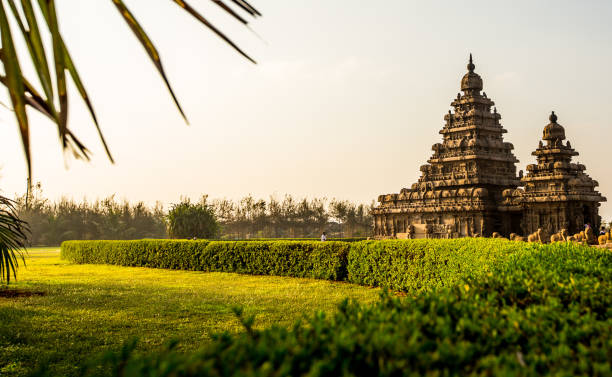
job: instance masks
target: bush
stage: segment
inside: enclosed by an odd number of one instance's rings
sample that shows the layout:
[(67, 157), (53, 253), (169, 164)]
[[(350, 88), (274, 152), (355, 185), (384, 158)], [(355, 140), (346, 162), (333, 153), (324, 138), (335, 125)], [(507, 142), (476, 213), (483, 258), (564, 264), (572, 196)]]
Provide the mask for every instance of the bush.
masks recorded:
[(409, 298), (394, 298), (387, 295), (375, 306), (346, 301), (339, 306), (339, 311), (329, 317), (320, 312), (297, 322), (292, 329), (273, 327), (260, 331), (252, 329), (253, 318), (242, 318), (246, 331), (242, 334), (232, 335), (225, 333), (216, 336), (199, 351), (187, 354), (175, 351), (173, 347), (153, 354), (140, 355), (133, 352), (133, 344), (92, 364), (85, 375), (146, 376), (419, 376), (508, 376), (573, 375), (608, 376), (612, 374), (610, 362), (612, 331), (612, 289), (612, 252), (592, 248), (570, 245), (529, 246), (493, 263), (487, 273), (468, 276), (458, 280), (455, 286), (420, 292)]
[(532, 248), (533, 245), (502, 240), (481, 238), (462, 238), (464, 239), (442, 240), (427, 239), (419, 240), (397, 240), (360, 242), (352, 244), (348, 259), (348, 280), (353, 283), (365, 285), (386, 287), (398, 291), (411, 291), (452, 285), (462, 277), (472, 273), (486, 273), (495, 261), (525, 248)]
[(168, 226), (168, 231), (170, 238), (212, 238), (217, 237), (220, 231), (220, 227), (217, 221), (213, 208), (207, 204), (204, 196), (204, 200), (196, 204), (192, 204), (189, 199), (184, 200), (178, 204), (173, 204), (167, 216)]
[(334, 280), (344, 280), (346, 276), (346, 268), (349, 243), (342, 242), (286, 241), (233, 241), (181, 240), (141, 240), (137, 241), (67, 241), (61, 244), (61, 257), (76, 263), (111, 264), (119, 265), (206, 271), (236, 272), (248, 274), (305, 277)]

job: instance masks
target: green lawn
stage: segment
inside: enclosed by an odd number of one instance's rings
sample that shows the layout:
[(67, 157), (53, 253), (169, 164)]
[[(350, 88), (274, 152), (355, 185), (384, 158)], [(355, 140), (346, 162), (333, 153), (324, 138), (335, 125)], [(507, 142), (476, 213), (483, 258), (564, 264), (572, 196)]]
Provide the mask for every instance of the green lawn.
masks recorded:
[(138, 336), (140, 349), (149, 350), (157, 348), (171, 339), (178, 339), (183, 349), (194, 349), (210, 338), (211, 334), (224, 331), (235, 332), (242, 331), (241, 325), (231, 310), (235, 306), (243, 307), (246, 315), (255, 315), (255, 327), (260, 328), (274, 324), (289, 326), (296, 319), (317, 310), (332, 311), (343, 298), (350, 297), (367, 303), (378, 300), (379, 290), (343, 283), (309, 279), (243, 275), (228, 273), (208, 273), (97, 265), (75, 265), (59, 259), (59, 248), (38, 248), (29, 250), (26, 268), (20, 268), (17, 282), (10, 288), (44, 293), (27, 297), (0, 298), (0, 375), (23, 375), (33, 370), (40, 362), (49, 361), (54, 375), (71, 375), (78, 363), (110, 348), (117, 348), (128, 339)]

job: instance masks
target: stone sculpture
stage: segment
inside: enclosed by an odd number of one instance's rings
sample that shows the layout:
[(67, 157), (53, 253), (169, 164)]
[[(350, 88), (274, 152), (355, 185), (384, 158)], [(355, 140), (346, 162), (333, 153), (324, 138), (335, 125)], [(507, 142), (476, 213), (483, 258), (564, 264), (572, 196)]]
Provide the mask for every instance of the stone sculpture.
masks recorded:
[(572, 237), (574, 241), (579, 243), (586, 242), (586, 237), (584, 231), (579, 232), (581, 233), (577, 233)]
[(567, 240), (568, 233), (566, 229), (562, 229), (561, 231), (552, 235), (550, 239), (551, 243), (558, 242), (566, 242)]
[(597, 239), (596, 239), (594, 231), (592, 227), (586, 227), (588, 228), (584, 231), (585, 237), (585, 239), (588, 244), (593, 245), (597, 243)]
[(518, 241), (527, 242), (527, 238), (520, 236), (519, 235), (515, 233), (511, 233), (509, 238), (513, 241)]
[(542, 236), (543, 231), (540, 227), (536, 232), (533, 233), (528, 236), (528, 242), (534, 242), (543, 243), (542, 241), (543, 237)]
[(605, 245), (610, 241), (609, 234), (607, 233), (603, 235), (600, 235), (598, 238), (598, 244), (601, 245)]

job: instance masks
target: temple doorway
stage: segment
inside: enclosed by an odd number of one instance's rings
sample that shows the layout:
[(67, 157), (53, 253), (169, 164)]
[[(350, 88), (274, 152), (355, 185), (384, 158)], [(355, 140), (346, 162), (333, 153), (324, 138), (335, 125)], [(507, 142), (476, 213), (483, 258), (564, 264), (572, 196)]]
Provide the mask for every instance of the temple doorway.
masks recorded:
[(584, 222), (583, 227), (585, 223), (586, 224), (590, 224), (591, 226), (592, 227), (596, 225), (592, 221), (591, 212), (589, 206), (585, 205), (583, 207), (583, 214)]
[(520, 235), (524, 234), (524, 230), (522, 228), (522, 217), (523, 219), (522, 213), (514, 213), (511, 215), (511, 219), (510, 228), (511, 228), (510, 233), (515, 233)]

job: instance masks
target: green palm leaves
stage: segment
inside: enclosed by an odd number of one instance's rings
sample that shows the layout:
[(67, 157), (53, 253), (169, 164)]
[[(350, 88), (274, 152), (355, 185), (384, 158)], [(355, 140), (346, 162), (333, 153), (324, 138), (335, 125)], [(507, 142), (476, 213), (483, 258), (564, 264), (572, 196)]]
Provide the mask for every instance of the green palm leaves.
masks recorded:
[[(72, 79), (79, 93), (89, 110), (109, 159), (113, 159), (99, 126), (95, 112), (80, 76), (64, 42), (60, 30), (55, 0), (0, 0), (0, 36), (1, 42), (0, 59), (4, 68), (4, 75), (0, 75), (0, 83), (7, 88), (19, 127), (28, 169), (28, 176), (32, 175), (30, 140), (30, 129), (26, 108), (30, 107), (46, 116), (57, 126), (59, 138), (63, 149), (68, 150), (77, 158), (89, 159), (89, 151), (78, 139), (68, 125), (68, 116), (69, 102), (66, 88), (68, 76)], [(111, 0), (140, 43), (144, 47), (167, 87), (181, 115), (186, 119), (185, 115), (164, 71), (160, 56), (153, 42), (123, 0)], [(221, 38), (245, 58), (254, 63), (256, 62), (188, 3), (182, 0), (171, 0)], [(15, 47), (15, 34), (20, 34), (25, 41), (29, 55), (29, 61), (34, 67), (41, 90), (37, 90), (33, 82), (25, 77), (21, 68), (22, 61)], [(236, 10), (221, 0), (210, 0), (242, 24), (247, 24), (246, 20), (237, 13), (238, 8), (253, 17), (262, 15), (245, 0), (230, 0)], [(50, 37), (50, 52), (48, 53), (43, 42), (43, 34)], [(11, 28), (15, 24), (19, 27), (17, 33)]]
[(0, 282), (10, 282), (11, 276), (16, 277), (16, 270), (18, 265), (19, 259), (23, 259), (22, 251), (24, 250), (28, 231), (28, 227), (26, 223), (18, 218), (15, 210), (14, 203), (10, 200), (0, 196)]

